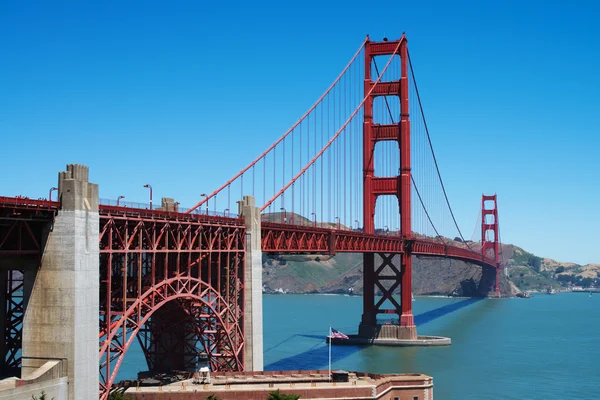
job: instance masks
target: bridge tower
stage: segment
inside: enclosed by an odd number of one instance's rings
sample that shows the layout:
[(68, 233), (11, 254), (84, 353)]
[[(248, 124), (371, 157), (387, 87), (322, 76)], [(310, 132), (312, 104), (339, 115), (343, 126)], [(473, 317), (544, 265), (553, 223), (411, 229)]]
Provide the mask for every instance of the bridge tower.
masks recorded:
[(99, 235), (98, 185), (88, 181), (89, 172), (87, 166), (69, 163), (66, 170), (59, 173), (58, 189), (60, 206), (44, 244), (39, 267), (35, 276), (28, 304), (24, 311), (22, 329), (22, 376), (26, 376), (41, 366), (40, 359), (57, 358), (66, 359), (69, 384), (68, 399), (72, 400), (97, 398), (99, 377), (98, 364), (99, 257), (98, 239)]
[[(412, 267), (411, 184), (410, 132), (409, 109), (407, 40), (404, 35), (399, 41), (372, 42), (367, 39), (365, 46), (365, 71), (364, 90), (366, 98), (364, 105), (363, 138), (363, 207), (364, 233), (375, 234), (374, 222), (377, 198), (384, 195), (397, 196), (401, 220), (400, 235), (405, 241), (404, 251), (398, 255), (394, 254), (378, 254), (378, 267), (375, 269), (375, 253), (364, 253), (364, 282), (363, 313), (359, 331), (359, 336), (395, 339), (416, 339), (417, 335), (412, 312)], [(380, 177), (374, 175), (374, 152), (376, 144), (381, 141), (396, 141), (399, 147), (400, 169), (398, 176)], [(373, 103), (376, 96), (398, 96), (400, 101), (400, 119), (399, 123), (385, 124), (373, 123)], [(376, 56), (400, 56), (401, 72), (398, 80), (380, 81), (372, 92), (371, 90), (375, 83), (372, 79), (371, 63)], [(377, 314), (398, 314), (399, 325), (377, 326)], [(400, 303), (393, 297), (393, 291), (398, 287), (402, 288)], [(382, 298), (375, 304), (375, 286), (382, 292)], [(393, 305), (394, 309), (381, 309), (386, 299)]]
[(499, 239), (498, 212), (497, 205), (497, 194), (492, 195), (482, 195), (482, 223), (481, 227), (482, 245), (482, 255), (494, 260), (496, 265), (495, 272), (495, 292), (496, 296), (500, 296), (499, 281), (499, 272), (502, 267), (501, 262), (499, 247), (500, 246)]

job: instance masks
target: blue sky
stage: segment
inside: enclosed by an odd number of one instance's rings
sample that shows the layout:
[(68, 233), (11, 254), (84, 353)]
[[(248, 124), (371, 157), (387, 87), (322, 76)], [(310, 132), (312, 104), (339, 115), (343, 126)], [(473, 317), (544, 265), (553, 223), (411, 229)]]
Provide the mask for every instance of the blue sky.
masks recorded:
[(300, 117), (340, 72), (368, 32), (373, 40), (406, 34), (438, 160), (455, 213), (465, 235), (470, 235), (477, 217), (481, 193), (498, 193), (502, 239), (542, 256), (580, 263), (600, 262), (596, 225), (600, 223), (599, 97), (600, 90), (599, 27), (595, 20), (600, 10), (594, 2), (515, 1), (389, 2), (234, 2), (29, 2), (7, 1), (0, 3), (0, 129), (2, 144), (0, 194), (45, 197), (66, 163), (83, 163), (91, 167), (91, 180), (100, 184), (100, 197), (147, 201), (146, 182), (154, 185), (155, 197), (174, 196), (184, 205), (194, 205), (200, 194), (215, 189), (265, 149)]

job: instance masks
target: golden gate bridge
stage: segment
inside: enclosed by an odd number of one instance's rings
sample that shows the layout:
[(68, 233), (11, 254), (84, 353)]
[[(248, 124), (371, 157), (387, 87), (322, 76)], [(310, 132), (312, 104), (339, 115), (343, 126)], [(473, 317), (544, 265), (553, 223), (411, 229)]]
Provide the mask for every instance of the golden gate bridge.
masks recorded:
[[(363, 312), (358, 328), (359, 336), (374, 337), (378, 330), (377, 315), (397, 315), (394, 334), (397, 339), (414, 340), (418, 336), (412, 312), (412, 256), (446, 257), (480, 265), (490, 284), (489, 294), (499, 295), (498, 271), (502, 268), (496, 196), (482, 196), (481, 243), (466, 241), (455, 219), (438, 165), (415, 78), (405, 35), (400, 40), (375, 42), (367, 37), (329, 88), (292, 127), (241, 171), (188, 210), (169, 200), (157, 207), (121, 202), (100, 201), (98, 205), (98, 331), (101, 399), (106, 399), (128, 349), (136, 339), (141, 345), (150, 371), (193, 369), (197, 352), (207, 352), (213, 370), (236, 371), (253, 368), (247, 342), (253, 321), (248, 318), (251, 278), (246, 269), (253, 246), (262, 252), (278, 254), (335, 254), (341, 252), (363, 253)], [(52, 228), (66, 206), (66, 180), (88, 175), (78, 166), (70, 165), (59, 180), (58, 200), (34, 200), (22, 197), (0, 197), (0, 263), (4, 293), (4, 340), (0, 349), (3, 373), (20, 369), (24, 352), (23, 326), (27, 324), (25, 315), (33, 283), (29, 281), (26, 263), (44, 271), (44, 254)], [(461, 237), (461, 244), (447, 239), (453, 236)]]

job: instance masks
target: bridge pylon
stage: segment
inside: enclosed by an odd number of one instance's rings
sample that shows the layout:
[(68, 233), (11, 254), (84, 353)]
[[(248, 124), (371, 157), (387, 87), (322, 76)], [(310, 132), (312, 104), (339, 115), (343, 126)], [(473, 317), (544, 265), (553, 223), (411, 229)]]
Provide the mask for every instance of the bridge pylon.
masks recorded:
[[(396, 196), (399, 204), (401, 226), (400, 235), (406, 241), (402, 254), (382, 253), (376, 258), (374, 253), (364, 253), (364, 287), (362, 320), (359, 329), (359, 336), (386, 339), (416, 339), (417, 335), (412, 309), (412, 246), (411, 207), (411, 169), (408, 70), (408, 53), (406, 36), (397, 41), (372, 42), (367, 40), (365, 46), (365, 68), (364, 91), (366, 99), (364, 105), (363, 138), (363, 209), (364, 233), (375, 234), (375, 213), (377, 198), (383, 195)], [(376, 143), (382, 141), (397, 141), (399, 150), (400, 170), (398, 176), (379, 177), (374, 175), (374, 152)], [(371, 77), (371, 64), (376, 56), (400, 57), (400, 77), (396, 80), (377, 82), (377, 90), (370, 90), (375, 84)], [(374, 99), (379, 96), (398, 96), (400, 105), (400, 119), (398, 123), (386, 124), (375, 123), (373, 119), (373, 107)], [(386, 324), (384, 328), (377, 323), (377, 314), (398, 314), (398, 323)], [(375, 287), (382, 293), (382, 297), (376, 304), (375, 299)], [(400, 286), (400, 303), (395, 299), (393, 293)], [(387, 301), (392, 305), (393, 309), (384, 309), (383, 305)]]
[(495, 261), (495, 285), (494, 290), (497, 297), (501, 296), (500, 295), (499, 281), (500, 271), (502, 269), (500, 253), (499, 228), (497, 202), (497, 195), (482, 195), (482, 209), (481, 213), (482, 217), (481, 229), (482, 245), (482, 255)]

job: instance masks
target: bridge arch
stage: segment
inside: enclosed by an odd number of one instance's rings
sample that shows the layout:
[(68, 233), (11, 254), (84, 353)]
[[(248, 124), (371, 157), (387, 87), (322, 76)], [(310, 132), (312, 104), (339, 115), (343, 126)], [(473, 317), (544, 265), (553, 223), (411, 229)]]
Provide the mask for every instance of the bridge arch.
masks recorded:
[(179, 303), (185, 312), (194, 322), (194, 328), (205, 351), (209, 356), (212, 370), (243, 370), (243, 357), (244, 339), (240, 312), (236, 312), (217, 290), (206, 282), (192, 276), (180, 275), (162, 281), (151, 287), (129, 305), (119, 318), (114, 320), (109, 331), (100, 331), (100, 370), (101, 374), (100, 391), (100, 400), (106, 399), (127, 351), (144, 326), (157, 311), (167, 304), (174, 301)]

